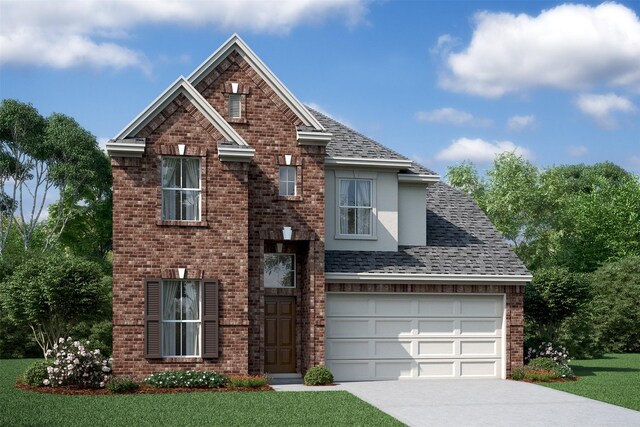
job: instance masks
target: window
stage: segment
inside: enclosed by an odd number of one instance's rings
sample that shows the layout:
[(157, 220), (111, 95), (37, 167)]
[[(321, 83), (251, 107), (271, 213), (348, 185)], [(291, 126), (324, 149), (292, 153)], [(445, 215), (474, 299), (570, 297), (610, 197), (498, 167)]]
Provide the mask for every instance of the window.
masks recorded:
[(272, 288), (295, 288), (295, 254), (278, 254), (265, 254), (264, 263), (264, 286)]
[(339, 234), (346, 235), (359, 235), (368, 236), (372, 234), (372, 181), (360, 179), (340, 179), (339, 184)]
[(201, 216), (200, 210), (201, 200), (201, 162), (199, 158), (184, 158), (164, 157), (162, 160), (162, 220), (199, 221)]
[(279, 171), (279, 196), (296, 196), (296, 175), (297, 175), (295, 166), (280, 166)]
[(196, 357), (200, 355), (200, 329), (201, 325), (200, 304), (200, 282), (187, 280), (183, 281), (175, 280), (163, 280), (162, 285), (162, 357), (180, 357), (185, 356)]
[(229, 95), (229, 117), (234, 119), (241, 118), (241, 95), (239, 94), (233, 93)]

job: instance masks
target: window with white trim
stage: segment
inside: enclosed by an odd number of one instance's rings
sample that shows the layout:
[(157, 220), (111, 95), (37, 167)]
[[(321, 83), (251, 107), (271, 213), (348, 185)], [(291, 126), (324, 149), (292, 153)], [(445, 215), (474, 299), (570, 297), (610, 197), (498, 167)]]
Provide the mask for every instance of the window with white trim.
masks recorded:
[(372, 199), (372, 180), (366, 179), (339, 179), (339, 234), (343, 235), (364, 236), (372, 236), (372, 231), (373, 210)]
[(264, 286), (271, 288), (295, 288), (295, 254), (277, 253), (267, 253), (264, 257)]
[(229, 95), (229, 100), (228, 98), (229, 106), (229, 118), (236, 119), (241, 118), (242, 114), (242, 109), (241, 94), (233, 93)]
[(279, 166), (279, 196), (296, 196), (296, 187), (297, 171), (295, 166)]
[(201, 350), (201, 286), (199, 281), (187, 280), (163, 280), (162, 285), (162, 357), (199, 357)]
[(201, 162), (200, 158), (188, 157), (162, 157), (162, 220), (169, 220), (192, 221), (199, 221), (201, 217)]

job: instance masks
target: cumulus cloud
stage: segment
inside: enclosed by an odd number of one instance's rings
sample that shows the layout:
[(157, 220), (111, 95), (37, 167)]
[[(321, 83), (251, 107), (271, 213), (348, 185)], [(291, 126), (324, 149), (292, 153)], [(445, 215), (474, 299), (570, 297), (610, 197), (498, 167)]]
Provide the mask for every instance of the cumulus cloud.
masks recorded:
[(423, 122), (447, 124), (452, 124), (458, 126), (470, 125), (473, 126), (491, 126), (492, 120), (476, 117), (470, 113), (452, 108), (448, 107), (443, 108), (425, 112), (420, 112), (416, 113), (416, 119)]
[(577, 146), (570, 146), (567, 148), (567, 152), (570, 156), (575, 157), (581, 157), (586, 155), (589, 151), (587, 147), (583, 145), (579, 145)]
[(509, 118), (507, 122), (507, 128), (511, 131), (519, 132), (528, 129), (536, 125), (536, 119), (534, 115), (517, 115)]
[(533, 155), (527, 148), (517, 145), (510, 141), (501, 141), (489, 142), (482, 139), (459, 138), (453, 141), (451, 145), (441, 151), (436, 155), (436, 159), (442, 161), (470, 161), (476, 163), (488, 163), (494, 160), (496, 155), (506, 152), (513, 152), (528, 159), (532, 159)]
[(543, 11), (537, 16), (522, 14), (480, 12), (474, 18), (475, 27), (470, 43), (463, 51), (446, 55), (445, 70), (439, 84), (449, 90), (493, 98), (537, 87), (547, 87), (565, 89), (582, 89), (597, 85), (607, 85), (632, 88), (637, 91), (640, 86), (640, 20), (634, 11), (624, 5), (613, 3), (604, 3), (594, 7), (583, 5), (565, 4)]
[(152, 24), (169, 24), (187, 26), (209, 26), (230, 32), (244, 30), (260, 33), (286, 33), (296, 26), (305, 23), (317, 23), (336, 16), (347, 21), (347, 25), (355, 25), (363, 20), (367, 9), (363, 0), (280, 0), (276, 2), (257, 0), (219, 0), (215, 1), (187, 0), (180, 1), (170, 0), (139, 1), (121, 0), (73, 0), (41, 1), (3, 0), (0, 18), (0, 64), (33, 65), (61, 68), (80, 66), (107, 67), (118, 69), (128, 67), (148, 68), (147, 60), (142, 53), (125, 45), (129, 30), (139, 25)]
[(606, 94), (581, 94), (576, 100), (576, 104), (581, 111), (595, 119), (599, 126), (609, 129), (617, 128), (617, 122), (614, 117), (614, 113), (631, 113), (637, 110), (636, 106), (627, 98), (611, 93)]

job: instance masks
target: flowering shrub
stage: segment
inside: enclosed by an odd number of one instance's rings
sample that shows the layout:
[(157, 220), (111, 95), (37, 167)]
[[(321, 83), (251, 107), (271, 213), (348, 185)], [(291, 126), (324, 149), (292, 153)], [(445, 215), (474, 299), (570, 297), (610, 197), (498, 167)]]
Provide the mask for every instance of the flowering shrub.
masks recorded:
[(179, 387), (192, 388), (222, 388), (226, 386), (228, 382), (228, 377), (215, 372), (207, 371), (183, 370), (179, 371), (173, 371), (157, 372), (147, 377), (144, 381), (149, 385), (161, 388), (175, 388)]
[(531, 348), (528, 349), (525, 359), (527, 363), (533, 359), (542, 357), (551, 359), (559, 364), (567, 365), (572, 360), (570, 360), (568, 352), (566, 348), (562, 346), (555, 346), (550, 342), (543, 342), (537, 349)]
[(59, 338), (58, 343), (53, 346), (53, 349), (47, 350), (47, 356), (51, 356), (53, 364), (47, 368), (48, 378), (43, 381), (43, 385), (49, 385), (53, 387), (69, 386), (81, 388), (103, 388), (110, 377), (112, 360), (103, 358), (99, 350), (88, 351), (85, 346), (89, 344), (88, 340), (84, 345), (77, 341), (73, 341), (71, 337), (66, 338)]
[(232, 376), (229, 378), (230, 384), (234, 387), (245, 387), (254, 388), (261, 387), (267, 385), (268, 381), (267, 377), (263, 375), (259, 375), (255, 376)]

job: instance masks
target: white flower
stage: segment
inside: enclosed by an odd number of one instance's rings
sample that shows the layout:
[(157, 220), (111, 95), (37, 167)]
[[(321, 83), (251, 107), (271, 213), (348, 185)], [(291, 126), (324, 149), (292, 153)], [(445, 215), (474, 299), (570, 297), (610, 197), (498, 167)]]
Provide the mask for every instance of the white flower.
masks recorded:
[(53, 348), (56, 349), (58, 348), (58, 345), (56, 344), (54, 344)]
[(102, 388), (106, 385), (105, 384), (104, 382), (100, 382), (99, 386)]
[(80, 360), (79, 359), (75, 359), (74, 362), (74, 364), (78, 365), (79, 363), (80, 365)]
[(109, 372), (110, 370), (110, 368), (106, 366), (103, 366), (102, 369), (103, 372)]
[(60, 339), (59, 337), (59, 343), (61, 343), (61, 344), (65, 342), (65, 339), (61, 337)]
[(68, 370), (70, 371), (74, 369), (74, 365), (73, 364), (69, 364), (67, 367)]
[(49, 385), (50, 383), (51, 382), (47, 379), (45, 379), (44, 381), (43, 379), (43, 384), (45, 385)]
[(49, 366), (48, 368), (47, 366), (47, 371), (50, 375), (54, 370), (53, 367)]

